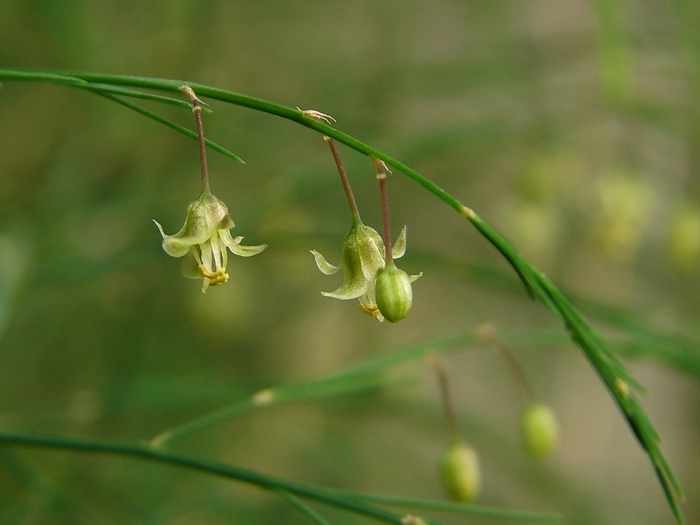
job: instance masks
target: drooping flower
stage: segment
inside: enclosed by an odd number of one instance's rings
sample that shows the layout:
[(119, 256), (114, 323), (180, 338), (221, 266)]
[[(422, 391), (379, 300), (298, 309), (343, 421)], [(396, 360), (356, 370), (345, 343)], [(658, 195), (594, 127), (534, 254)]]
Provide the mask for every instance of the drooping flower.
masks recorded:
[(263, 251), (268, 245), (250, 246), (241, 245), (242, 236), (233, 238), (229, 230), (235, 226), (229, 214), (226, 204), (209, 192), (204, 190), (199, 198), (188, 205), (186, 220), (180, 231), (172, 235), (166, 235), (161, 225), (154, 220), (163, 238), (162, 245), (165, 252), (172, 257), (185, 257), (182, 264), (182, 273), (187, 278), (203, 278), (202, 293), (206, 292), (209, 286), (216, 286), (226, 283), (230, 277), (226, 271), (229, 250), (235, 255), (250, 257)]
[[(382, 238), (375, 229), (358, 222), (353, 225), (343, 241), (342, 259), (339, 267), (328, 263), (324, 256), (315, 250), (311, 250), (320, 271), (327, 275), (334, 274), (343, 269), (344, 282), (338, 289), (332, 292), (321, 292), (323, 296), (346, 300), (358, 298), (362, 310), (382, 321), (384, 316), (377, 305), (375, 290), (377, 275), (386, 265), (384, 244)], [(404, 227), (392, 249), (392, 257), (396, 259), (403, 256), (406, 249), (406, 228)], [(418, 278), (420, 274), (410, 277), (411, 282)]]

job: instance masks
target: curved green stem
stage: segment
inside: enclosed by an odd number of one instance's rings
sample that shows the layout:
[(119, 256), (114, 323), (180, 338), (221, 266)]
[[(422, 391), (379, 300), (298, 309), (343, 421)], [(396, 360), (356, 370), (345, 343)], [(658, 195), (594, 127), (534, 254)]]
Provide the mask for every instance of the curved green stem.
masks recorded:
[[(106, 98), (119, 104), (169, 127), (193, 139), (198, 140), (198, 134), (189, 129), (144, 108), (114, 95), (111, 91), (99, 89), (101, 90), (93, 90), (98, 94)], [(232, 152), (209, 139), (204, 138), (206, 146), (226, 156), (239, 163), (245, 163), (242, 159)], [(183, 101), (179, 101), (165, 97), (158, 97), (164, 101), (181, 102), (186, 108), (191, 109), (190, 105)], [(150, 99), (154, 101), (159, 99)]]
[(402, 518), (401, 514), (337, 494), (330, 490), (292, 482), (269, 476), (250, 470), (215, 461), (203, 459), (167, 450), (149, 447), (145, 445), (114, 441), (58, 436), (46, 436), (6, 433), (0, 433), (0, 444), (50, 449), (70, 450), (75, 451), (140, 458), (195, 470), (251, 484), (267, 490), (281, 491), (300, 497), (317, 501), (368, 517), (375, 520), (400, 525)]
[[(166, 449), (156, 448), (144, 444), (63, 436), (45, 436), (0, 432), (0, 445), (17, 446), (130, 457), (159, 462), (173, 466), (185, 468), (247, 483), (291, 498), (300, 507), (308, 508), (298, 498), (315, 501), (361, 515), (377, 521), (399, 525), (406, 523), (406, 515), (379, 507), (381, 505), (408, 507), (523, 521), (557, 521), (558, 515), (548, 513), (507, 510), (490, 507), (451, 504), (445, 502), (396, 498), (323, 488), (292, 482), (221, 462), (199, 458)], [(423, 519), (425, 525), (440, 525), (437, 521)]]
[(84, 87), (88, 84), (108, 84), (114, 86), (125, 86), (162, 91), (178, 92), (181, 85), (188, 85), (201, 97), (205, 97), (271, 114), (300, 124), (332, 138), (363, 154), (381, 159), (414, 180), (454, 209), (461, 213), (464, 207), (459, 201), (441, 188), (406, 165), (376, 149), (326, 124), (308, 116), (301, 110), (274, 103), (261, 99), (196, 83), (179, 80), (162, 79), (138, 76), (110, 75), (81, 72), (32, 70), (28, 69), (0, 69), (0, 79), (51, 82), (77, 87)]
[(354, 225), (361, 225), (362, 222), (358, 206), (343, 164), (340, 155), (340, 153), (334, 140), (329, 137), (324, 137), (329, 146), (337, 168), (341, 181), (349, 206)]

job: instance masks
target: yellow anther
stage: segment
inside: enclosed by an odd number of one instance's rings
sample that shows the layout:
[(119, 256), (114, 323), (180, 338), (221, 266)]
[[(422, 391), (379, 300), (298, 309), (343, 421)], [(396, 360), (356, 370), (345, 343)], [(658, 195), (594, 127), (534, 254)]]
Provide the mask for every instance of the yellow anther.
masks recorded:
[(373, 304), (360, 304), (360, 309), (365, 313), (373, 317), (378, 318), (381, 314), (377, 305)]
[(209, 279), (209, 286), (215, 286), (223, 284), (227, 282), (229, 278), (229, 276), (224, 269), (219, 269), (214, 272), (209, 271), (204, 264), (199, 264), (198, 267), (200, 273), (202, 277)]

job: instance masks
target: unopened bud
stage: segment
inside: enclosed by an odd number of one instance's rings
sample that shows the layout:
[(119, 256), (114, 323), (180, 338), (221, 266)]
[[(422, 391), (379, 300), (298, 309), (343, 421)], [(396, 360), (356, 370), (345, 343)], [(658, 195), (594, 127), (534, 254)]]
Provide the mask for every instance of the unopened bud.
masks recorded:
[(440, 468), (443, 484), (448, 494), (453, 500), (466, 503), (472, 502), (480, 492), (481, 484), (480, 466), (477, 453), (470, 445), (464, 442), (457, 442), (447, 448), (441, 459)]
[(548, 454), (555, 446), (558, 440), (558, 427), (556, 418), (553, 412), (548, 406), (541, 404), (531, 404), (524, 409), (521, 415), (520, 424), (521, 435), (525, 449), (531, 456), (539, 458)]
[(407, 273), (392, 264), (385, 267), (377, 273), (375, 289), (375, 297), (379, 310), (384, 317), (391, 322), (396, 322), (405, 318), (408, 314), (412, 304), (413, 295), (411, 285), (411, 280)]

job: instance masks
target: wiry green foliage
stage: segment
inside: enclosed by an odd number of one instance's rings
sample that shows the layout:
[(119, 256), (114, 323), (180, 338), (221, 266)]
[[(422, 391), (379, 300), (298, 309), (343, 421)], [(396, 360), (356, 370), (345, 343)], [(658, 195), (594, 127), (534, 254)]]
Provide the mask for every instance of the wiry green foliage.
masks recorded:
[[(318, 523), (321, 518), (300, 499), (306, 499), (342, 509), (377, 521), (399, 525), (405, 524), (406, 514), (390, 510), (384, 506), (395, 506), (434, 510), (463, 514), (473, 514), (506, 520), (548, 522), (558, 521), (559, 517), (555, 514), (505, 510), (481, 506), (453, 505), (422, 500), (387, 498), (374, 495), (365, 495), (295, 483), (232, 465), (191, 456), (185, 454), (147, 445), (113, 441), (56, 436), (29, 435), (0, 432), (0, 444), (63, 450), (138, 458), (195, 470), (257, 486), (281, 494), (296, 507), (302, 509)], [(441, 525), (437, 520), (423, 520), (428, 525)]]
[[(679, 503), (683, 498), (679, 483), (661, 450), (657, 433), (635, 396), (636, 383), (621, 362), (613, 355), (604, 341), (556, 286), (522, 257), (500, 234), (476, 213), (434, 183), (406, 165), (342, 132), (326, 124), (307, 117), (302, 111), (266, 101), (211, 87), (188, 82), (141, 77), (106, 75), (76, 72), (61, 72), (0, 69), (0, 78), (10, 80), (26, 80), (57, 83), (92, 90), (114, 99), (115, 94), (161, 100), (148, 95), (124, 90), (120, 86), (174, 92), (186, 83), (201, 97), (214, 99), (264, 112), (294, 121), (343, 143), (361, 153), (383, 160), (388, 165), (405, 174), (469, 220), (484, 237), (503, 255), (519, 276), (531, 296), (540, 300), (563, 324), (574, 343), (579, 346), (622, 412), (637, 439), (648, 455), (677, 521), (683, 523)], [(89, 451), (128, 454), (186, 465), (198, 464), (198, 460), (178, 456), (151, 448), (52, 438), (8, 435), (1, 437), (4, 442)], [(314, 492), (246, 474), (237, 477), (247, 477), (263, 487), (282, 489), (292, 494), (318, 498), (319, 494), (332, 503), (333, 498), (323, 491)], [(388, 522), (399, 523), (401, 516), (385, 511), (378, 511), (366, 506), (366, 514)], [(120, 103), (188, 135), (186, 131), (160, 117), (119, 99)], [(231, 475), (227, 466), (207, 463), (203, 468), (225, 475)], [(345, 501), (346, 508), (353, 508)]]
[(541, 300), (559, 319), (567, 330), (572, 340), (580, 347), (622, 412), (638, 441), (649, 457), (670, 506), (678, 522), (684, 523), (680, 503), (684, 498), (679, 482), (660, 448), (658, 433), (634, 395), (633, 388), (638, 386), (625, 367), (610, 350), (605, 342), (582, 316), (568, 299), (547, 277), (530, 265), (492, 228), (475, 214), (471, 219), (480, 232), (503, 253), (520, 277), (531, 295)]

